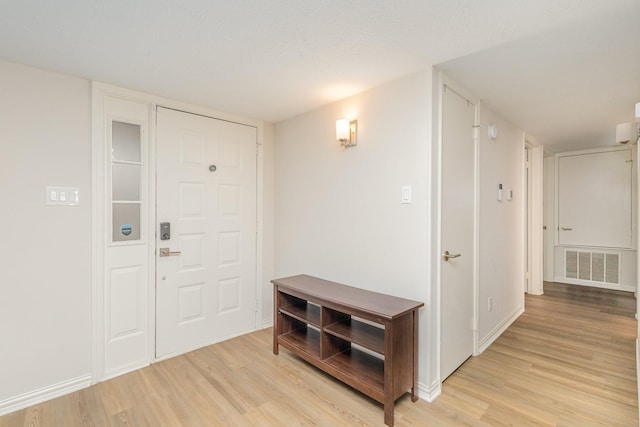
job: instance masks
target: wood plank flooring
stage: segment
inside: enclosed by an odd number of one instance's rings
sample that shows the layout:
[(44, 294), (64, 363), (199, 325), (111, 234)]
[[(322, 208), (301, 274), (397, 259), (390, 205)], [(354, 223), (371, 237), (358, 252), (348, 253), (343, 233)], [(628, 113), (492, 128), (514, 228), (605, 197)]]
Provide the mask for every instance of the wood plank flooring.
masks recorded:
[[(396, 426), (638, 426), (638, 406), (635, 363), (635, 299), (628, 293), (549, 283), (545, 285), (545, 296), (526, 296), (526, 312), (482, 355), (470, 359), (444, 382), (442, 395), (434, 402), (419, 401), (413, 404), (407, 395), (396, 402)], [(53, 426), (384, 426), (382, 406), (308, 365), (283, 348), (278, 357), (272, 354), (271, 328), (188, 353), (80, 391), (1, 417), (0, 427)]]

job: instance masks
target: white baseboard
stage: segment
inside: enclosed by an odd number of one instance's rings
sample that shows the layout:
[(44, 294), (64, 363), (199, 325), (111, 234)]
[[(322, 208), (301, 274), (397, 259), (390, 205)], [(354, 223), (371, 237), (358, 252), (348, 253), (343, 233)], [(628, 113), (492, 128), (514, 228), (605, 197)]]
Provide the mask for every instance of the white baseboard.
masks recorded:
[(102, 382), (124, 375), (144, 368), (150, 365), (150, 361), (143, 361), (142, 363), (132, 364), (126, 365), (122, 367), (105, 372), (103, 376), (95, 382)]
[(91, 384), (91, 376), (87, 375), (60, 383), (20, 395), (0, 402), (0, 416), (8, 414), (58, 397), (89, 387)]
[(555, 277), (553, 282), (559, 283), (570, 284), (574, 285), (587, 286), (597, 288), (615, 290), (625, 291), (630, 292), (635, 292), (636, 288), (633, 286), (627, 286), (619, 284), (607, 284), (609, 283), (591, 281), (561, 277)]
[(273, 326), (273, 318), (269, 318), (271, 319), (263, 319), (262, 324), (262, 329), (265, 329)]
[(478, 355), (485, 351), (516, 319), (524, 312), (524, 307), (519, 307), (511, 314), (500, 323), (485, 337), (479, 341), (478, 346), (478, 352), (474, 355)]
[(432, 402), (440, 395), (442, 390), (442, 386), (441, 382), (437, 381), (429, 385), (419, 382), (417, 389), (417, 394), (419, 398), (428, 402)]

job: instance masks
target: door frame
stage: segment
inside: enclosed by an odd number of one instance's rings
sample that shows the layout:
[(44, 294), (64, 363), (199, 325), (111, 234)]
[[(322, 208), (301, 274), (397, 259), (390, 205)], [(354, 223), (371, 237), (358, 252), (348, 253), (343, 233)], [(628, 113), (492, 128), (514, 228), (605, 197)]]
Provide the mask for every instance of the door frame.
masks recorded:
[(155, 302), (156, 272), (156, 181), (156, 108), (160, 106), (255, 127), (257, 131), (256, 194), (256, 259), (255, 284), (256, 310), (254, 322), (256, 330), (263, 327), (263, 303), (264, 295), (262, 283), (263, 279), (264, 239), (264, 122), (161, 97), (93, 81), (91, 85), (92, 127), (91, 139), (92, 147), (92, 277), (91, 281), (92, 295), (92, 384), (106, 380), (104, 369), (104, 312), (105, 300), (104, 296), (105, 248), (107, 243), (105, 237), (106, 163), (104, 126), (105, 120), (104, 102), (107, 97), (121, 99), (146, 106), (149, 112), (148, 147), (148, 165), (146, 178), (148, 185), (148, 213), (147, 217), (148, 253), (147, 297), (148, 309), (148, 360), (128, 371), (141, 368), (159, 360), (155, 355), (155, 329), (156, 307)]
[(437, 361), (434, 381), (437, 385), (438, 390), (435, 395), (440, 394), (442, 383), (440, 365), (441, 367), (442, 315), (442, 273), (441, 256), (443, 252), (442, 239), (442, 173), (442, 149), (443, 145), (442, 130), (444, 89), (445, 85), (474, 103), (475, 107), (474, 157), (474, 204), (473, 269), (473, 312), (472, 316), (473, 322), (473, 355), (478, 355), (478, 301), (479, 285), (478, 281), (479, 273), (478, 253), (479, 239), (479, 152), (478, 148), (479, 138), (478, 132), (480, 108), (478, 100), (457, 83), (438, 70), (437, 87), (436, 85), (438, 103), (437, 108), (437, 147), (436, 198), (434, 207), (436, 215), (436, 245), (432, 260), (435, 272), (436, 294), (435, 302), (436, 342), (435, 356)]
[(524, 292), (534, 295), (543, 295), (543, 267), (544, 247), (543, 242), (544, 232), (543, 228), (544, 224), (544, 153), (543, 146), (537, 145), (529, 141), (524, 135), (524, 166), (523, 193), (527, 196), (523, 200), (523, 223), (524, 241), (526, 245), (524, 265), (525, 269), (524, 286)]

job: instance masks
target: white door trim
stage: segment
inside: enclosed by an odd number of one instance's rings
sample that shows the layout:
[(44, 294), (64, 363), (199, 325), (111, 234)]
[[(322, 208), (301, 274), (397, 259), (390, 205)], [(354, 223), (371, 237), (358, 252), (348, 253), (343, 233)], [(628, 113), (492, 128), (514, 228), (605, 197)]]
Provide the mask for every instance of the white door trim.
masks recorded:
[(107, 379), (104, 375), (104, 301), (105, 217), (105, 205), (106, 179), (104, 163), (107, 157), (103, 132), (105, 111), (104, 106), (105, 97), (113, 97), (148, 105), (150, 113), (149, 122), (149, 165), (147, 172), (149, 209), (147, 221), (149, 241), (155, 243), (149, 245), (148, 262), (148, 309), (149, 363), (155, 362), (155, 257), (156, 201), (156, 186), (155, 182), (156, 170), (155, 158), (156, 150), (156, 106), (162, 106), (255, 127), (257, 131), (257, 201), (256, 217), (257, 227), (256, 250), (256, 279), (255, 288), (257, 309), (255, 319), (256, 328), (262, 327), (263, 297), (262, 281), (263, 265), (263, 228), (264, 204), (263, 160), (264, 122), (242, 117), (153, 95), (121, 88), (98, 82), (92, 82), (92, 251), (92, 383), (97, 383)]
[[(528, 285), (526, 289), (527, 293), (535, 295), (542, 295), (543, 291), (543, 231), (544, 217), (543, 198), (544, 155), (543, 146), (536, 146), (528, 142), (523, 135), (523, 144), (528, 150), (528, 167), (524, 167), (524, 173), (528, 175), (528, 179), (524, 179), (525, 186), (528, 181), (528, 188), (522, 193), (527, 194), (528, 200), (523, 208), (523, 230), (528, 236), (524, 239), (528, 246), (526, 252), (529, 256), (525, 259), (528, 275)], [(524, 210), (528, 206), (528, 213)]]
[(480, 198), (480, 152), (479, 148), (480, 140), (479, 132), (480, 128), (480, 117), (482, 105), (478, 99), (472, 97), (468, 98), (475, 102), (475, 106), (474, 159), (474, 237), (473, 249), (474, 251), (473, 270), (473, 305), (474, 309), (473, 318), (473, 355), (475, 356), (481, 353), (479, 338), (479, 244), (479, 234), (480, 214), (479, 210)]
[(104, 193), (105, 182), (103, 126), (104, 116), (104, 107), (103, 102), (104, 96), (96, 86), (92, 83), (92, 253), (91, 258), (92, 284), (92, 371), (91, 376), (93, 385), (103, 378), (104, 356), (103, 333), (104, 328), (103, 301), (104, 247), (104, 230), (105, 212)]

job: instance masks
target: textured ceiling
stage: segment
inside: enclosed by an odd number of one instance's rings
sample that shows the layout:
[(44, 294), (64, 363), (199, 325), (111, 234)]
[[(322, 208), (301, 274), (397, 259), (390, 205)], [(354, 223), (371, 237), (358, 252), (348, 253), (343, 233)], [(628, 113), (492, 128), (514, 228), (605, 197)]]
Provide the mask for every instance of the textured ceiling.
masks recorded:
[[(638, 55), (638, 24), (630, 21), (640, 16), (640, 0), (540, 0), (536, 1), (504, 0), (244, 0), (229, 1), (201, 0), (19, 0), (0, 2), (0, 59), (21, 63), (169, 97), (241, 115), (276, 122), (399, 77), (439, 64), (458, 80), (481, 96), (491, 107), (521, 125), (542, 143), (565, 142), (605, 134), (604, 128), (595, 126), (598, 118), (607, 117), (609, 129), (623, 119), (631, 98), (640, 101)], [(583, 120), (574, 118), (577, 104)]]

